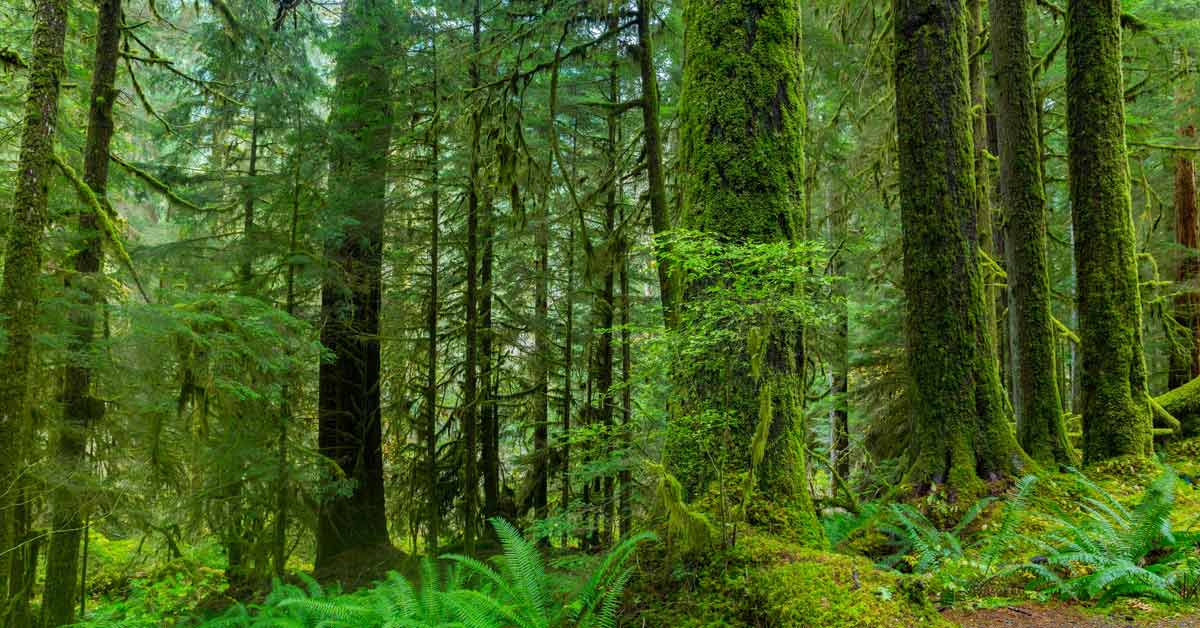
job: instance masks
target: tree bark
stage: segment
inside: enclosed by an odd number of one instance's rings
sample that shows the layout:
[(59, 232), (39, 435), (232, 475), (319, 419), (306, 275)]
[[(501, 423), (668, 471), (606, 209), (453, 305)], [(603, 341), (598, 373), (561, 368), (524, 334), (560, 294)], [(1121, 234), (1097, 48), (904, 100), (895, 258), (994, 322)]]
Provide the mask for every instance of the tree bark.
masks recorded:
[(437, 382), (439, 311), (440, 235), (440, 132), (440, 91), (436, 42), (436, 35), (433, 45), (433, 93), (434, 109), (430, 132), (431, 157), (430, 190), (430, 243), (428, 308), (426, 321), (428, 341), (426, 370), (424, 432), (425, 478), (428, 503), (426, 507), (426, 550), (429, 555), (437, 555), (441, 523), (440, 503), (438, 489), (437, 456), (438, 427), (437, 422), (438, 386)]
[(991, 43), (994, 71), (997, 78), (997, 130), (1000, 164), (1000, 194), (1005, 214), (1008, 289), (1010, 294), (1009, 313), (1015, 350), (1013, 360), (1018, 441), (1033, 460), (1052, 470), (1059, 464), (1070, 464), (1073, 457), (1067, 439), (1057, 379), (1056, 342), (1052, 320), (1047, 256), (1046, 209), (1041, 171), (1037, 115), (1026, 23), (1025, 0), (991, 0)]
[(3, 604), (0, 608), (0, 624), (19, 627), (33, 623), (28, 606), (34, 584), (28, 570), (34, 556), (26, 537), (29, 517), (23, 502), (25, 481), (20, 478), (29, 436), (29, 389), (33, 355), (33, 337), (40, 299), (39, 286), (43, 256), (42, 241), (47, 220), (48, 191), (52, 173), (60, 87), (64, 73), (64, 45), (68, 7), (64, 0), (37, 0), (33, 5), (34, 31), (17, 178), (0, 289), (0, 326), (7, 345), (0, 361), (0, 449), (0, 487), (4, 487), (4, 497), (0, 502), (0, 574), (5, 574)]
[[(81, 296), (72, 311), (71, 349), (77, 355), (65, 372), (64, 413), (55, 448), (57, 457), (69, 481), (55, 487), (51, 492), (52, 530), (47, 557), (46, 583), (43, 598), (43, 623), (51, 627), (74, 623), (80, 540), (84, 528), (81, 495), (72, 485), (87, 468), (86, 441), (88, 428), (102, 417), (102, 405), (92, 394), (92, 356), (98, 308), (103, 298), (99, 292), (100, 274), (103, 264), (102, 233), (98, 215), (86, 209), (78, 217), (81, 242), (72, 260), (76, 275), (67, 282)], [(97, 6), (97, 28), (83, 178), (105, 210), (109, 207), (106, 194), (109, 162), (109, 148), (114, 130), (112, 111), (116, 96), (115, 81), (121, 25), (121, 0), (101, 0)]]
[(978, 253), (975, 170), (968, 81), (967, 14), (963, 0), (895, 0), (895, 69), (900, 167), (905, 291), (907, 299), (907, 350), (912, 387), (913, 427), (904, 484), (919, 494), (938, 484), (947, 484), (950, 497), (982, 493), (982, 481), (1018, 474), (1028, 466), (1006, 420), (992, 334), (988, 322)]
[(1142, 345), (1141, 307), (1125, 139), (1119, 0), (1069, 0), (1067, 22), (1067, 96), (1068, 164), (1075, 244), (1082, 364), (1083, 462), (1092, 463), (1123, 455), (1148, 456), (1152, 454), (1152, 422), (1147, 393), (1147, 374)]
[[(667, 212), (666, 189), (663, 167), (662, 145), (659, 121), (659, 102), (656, 70), (654, 66), (652, 37), (650, 18), (653, 12), (652, 0), (637, 0), (637, 52), (641, 81), (641, 108), (643, 115), (643, 136), (652, 230), (655, 236), (660, 236), (671, 228)], [(670, 329), (677, 323), (675, 282), (671, 275), (668, 258), (660, 252), (656, 257), (656, 269), (659, 282), (661, 303), (665, 325)]]
[[(1181, 292), (1174, 299), (1174, 315), (1184, 332), (1184, 340), (1175, 347), (1170, 356), (1169, 389), (1175, 389), (1200, 375), (1200, 290), (1196, 287), (1200, 272), (1200, 214), (1197, 209), (1197, 194), (1194, 161), (1190, 155), (1181, 152), (1175, 159), (1174, 201), (1176, 242), (1185, 252), (1177, 268), (1176, 276)], [(1190, 124), (1179, 131), (1181, 136), (1190, 140), (1196, 138), (1195, 126)]]
[(337, 464), (347, 480), (354, 482), (349, 495), (329, 497), (322, 503), (318, 522), (316, 567), (320, 570), (345, 551), (389, 544), (385, 510), (380, 403), (380, 361), (379, 320), (381, 296), (382, 246), (387, 184), (387, 158), (393, 124), (389, 66), (391, 25), (390, 4), (377, 0), (357, 0), (345, 6), (340, 27), (343, 46), (336, 61), (337, 82), (331, 115), (332, 139), (329, 204), (336, 233), (326, 244), (326, 255), (331, 267), (322, 283), (322, 344), (334, 353), (334, 361), (321, 363), (319, 375), (319, 451)]
[[(470, 120), (471, 134), (468, 174), (468, 191), (467, 238), (465, 255), (466, 277), (465, 364), (462, 417), (465, 445), (464, 458), (464, 547), (468, 555), (474, 554), (476, 535), (479, 474), (477, 462), (478, 442), (478, 318), (477, 314), (478, 296), (477, 273), (479, 202), (479, 191), (481, 115), (477, 109), (473, 109)], [(472, 30), (472, 59), (469, 66), (470, 83), (473, 89), (480, 85), (479, 60), (481, 45), (481, 9), (479, 0), (475, 0), (473, 7)]]
[[(795, 243), (804, 235), (804, 137), (805, 112), (800, 5), (780, 0), (752, 1), (687, 0), (684, 7), (685, 55), (681, 101), (682, 225), (732, 244)], [(756, 374), (746, 349), (705, 356), (676, 373), (686, 414), (697, 416), (710, 408), (739, 417), (737, 438), (753, 439), (763, 405), (770, 408), (763, 458), (754, 473), (756, 501), (772, 504), (773, 513), (764, 518), (751, 513), (751, 519), (801, 543), (820, 545), (824, 542), (805, 476), (805, 433), (801, 403), (804, 396), (804, 345), (802, 324), (769, 324), (765, 331), (763, 368)], [(682, 449), (667, 460), (675, 469), (698, 466), (680, 458), (695, 455)], [(703, 291), (692, 285), (684, 299), (702, 305)], [(754, 459), (748, 450), (738, 464), (743, 471), (752, 467)]]

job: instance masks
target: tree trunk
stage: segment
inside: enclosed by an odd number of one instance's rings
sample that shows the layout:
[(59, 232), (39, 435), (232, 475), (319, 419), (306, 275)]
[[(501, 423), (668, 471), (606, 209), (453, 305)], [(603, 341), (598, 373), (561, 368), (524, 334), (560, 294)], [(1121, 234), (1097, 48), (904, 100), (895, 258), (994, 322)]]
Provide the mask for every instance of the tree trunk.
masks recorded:
[[(976, 189), (975, 202), (977, 241), (981, 251), (992, 258), (996, 258), (993, 231), (993, 211), (991, 201), (992, 187), (987, 152), (989, 144), (987, 117), (987, 91), (985, 85), (985, 73), (981, 49), (984, 39), (983, 7), (985, 0), (969, 0), (969, 75), (972, 109), (972, 134), (975, 148), (974, 157)], [(985, 283), (983, 292), (985, 305), (983, 312), (988, 333), (996, 337), (997, 329), (995, 289), (988, 285), (991, 271), (984, 269), (982, 277)]]
[[(835, 304), (836, 312), (834, 323), (833, 353), (831, 357), (833, 407), (830, 412), (830, 461), (833, 469), (843, 481), (849, 477), (851, 463), (849, 448), (848, 382), (849, 370), (849, 327), (848, 296), (845, 282), (834, 283), (835, 294), (842, 299)], [(841, 244), (848, 235), (848, 225), (849, 210), (843, 206), (839, 196), (832, 194), (829, 221), (831, 241), (838, 251), (830, 261), (830, 272), (835, 278), (844, 276), (845, 270), (842, 260), (843, 252)]]
[[(659, 236), (667, 231), (670, 227), (666, 204), (666, 189), (663, 168), (662, 145), (658, 118), (659, 104), (656, 69), (654, 65), (650, 19), (653, 11), (652, 0), (638, 0), (637, 9), (637, 54), (641, 79), (641, 108), (643, 115), (643, 134), (651, 223), (654, 235)], [(659, 254), (655, 257), (664, 321), (669, 329), (677, 323), (675, 287), (666, 256)]]
[(549, 368), (550, 360), (548, 288), (549, 276), (549, 223), (548, 208), (549, 180), (543, 187), (539, 198), (535, 229), (537, 255), (536, 262), (536, 281), (534, 303), (534, 352), (533, 363), (535, 394), (533, 417), (534, 421), (534, 486), (532, 500), (536, 519), (545, 519), (548, 515), (548, 498), (549, 460), (548, 437), (549, 399)]
[[(477, 465), (478, 439), (478, 401), (477, 380), (478, 324), (477, 311), (478, 297), (477, 274), (478, 236), (481, 115), (477, 108), (471, 110), (471, 138), (468, 171), (468, 191), (467, 238), (465, 256), (466, 273), (465, 315), (465, 341), (466, 347), (462, 418), (465, 443), (464, 459), (464, 547), (467, 554), (472, 555), (475, 549), (479, 473)], [(473, 89), (480, 85), (479, 57), (481, 46), (481, 9), (479, 0), (475, 0), (473, 7), (472, 31), (473, 35), (472, 58), (469, 66), (470, 82)]]
[[(620, 289), (621, 359), (621, 375), (622, 391), (621, 412), (622, 442), (626, 457), (633, 455), (630, 449), (632, 435), (632, 364), (630, 318), (631, 302), (630, 298), (628, 245), (623, 241), (620, 250), (620, 265), (619, 279)], [(619, 532), (622, 539), (632, 536), (632, 498), (633, 488), (631, 471), (627, 468), (620, 472), (619, 514), (620, 522)], [(624, 211), (620, 222), (624, 223)]]
[[(804, 232), (804, 134), (805, 112), (800, 10), (798, 4), (779, 0), (751, 1), (688, 0), (684, 7), (685, 55), (681, 107), (683, 225), (733, 244), (795, 243)], [(763, 369), (754, 369), (746, 350), (707, 356), (686, 367), (688, 374), (676, 373), (688, 415), (716, 409), (740, 417), (737, 438), (750, 442), (757, 429), (761, 406), (771, 408), (764, 420), (768, 426), (761, 464), (756, 465), (748, 450), (738, 465), (744, 470), (754, 466), (756, 501), (773, 504), (771, 521), (751, 514), (751, 519), (799, 542), (819, 545), (824, 543), (805, 477), (805, 433), (801, 403), (805, 395), (802, 324), (773, 324), (765, 330)], [(704, 296), (698, 287), (689, 287), (686, 298), (700, 305)], [(690, 464), (686, 460), (669, 460), (673, 467)]]
[[(71, 481), (55, 487), (51, 494), (52, 530), (48, 552), (45, 591), (43, 597), (43, 623), (51, 627), (74, 623), (80, 539), (84, 525), (80, 493), (71, 486), (87, 468), (86, 442), (88, 427), (102, 417), (101, 404), (91, 393), (93, 344), (98, 307), (102, 299), (99, 289), (100, 273), (103, 263), (102, 234), (98, 215), (85, 209), (79, 216), (80, 246), (73, 258), (76, 275), (68, 282), (81, 296), (72, 311), (72, 330), (71, 349), (77, 356), (65, 370), (64, 415), (55, 447), (57, 458)], [(121, 0), (101, 0), (98, 4), (96, 41), (83, 178), (105, 210), (109, 207), (106, 195), (110, 144), (114, 129), (112, 112), (116, 94), (114, 86), (121, 28)]]
[(29, 519), (23, 505), (25, 481), (18, 479), (28, 447), (29, 388), (33, 354), (33, 337), (40, 298), (39, 287), (43, 255), (42, 240), (47, 220), (48, 190), (52, 174), (60, 85), (65, 72), (63, 60), (68, 8), (64, 0), (37, 0), (33, 5), (34, 31), (16, 187), (12, 209), (0, 291), (0, 329), (4, 332), (6, 347), (0, 362), (0, 446), (0, 486), (6, 487), (6, 494), (0, 501), (0, 574), (5, 574), (3, 604), (0, 608), (0, 624), (19, 627), (32, 623), (28, 608), (34, 582), (26, 577), (32, 553), (24, 542)]
[(381, 296), (382, 246), (387, 184), (387, 157), (393, 123), (389, 69), (391, 22), (390, 5), (376, 0), (357, 0), (344, 7), (341, 28), (343, 47), (336, 61), (337, 81), (330, 122), (332, 133), (329, 204), (337, 234), (326, 243), (326, 257), (331, 263), (322, 284), (322, 344), (333, 352), (335, 360), (319, 365), (319, 451), (335, 462), (352, 485), (349, 495), (332, 496), (322, 503), (318, 524), (316, 565), (319, 570), (345, 550), (389, 544), (385, 510), (380, 403), (380, 359), (379, 320)]
[(1083, 462), (1092, 463), (1123, 455), (1147, 456), (1152, 454), (1152, 422), (1147, 393), (1147, 375), (1143, 351), (1140, 295), (1125, 141), (1119, 0), (1068, 0), (1067, 55), (1068, 162), (1075, 245), (1083, 372), (1081, 385), (1083, 425)]
[(437, 380), (439, 315), (440, 175), (440, 105), (436, 37), (433, 46), (433, 90), (434, 110), (430, 133), (431, 151), (431, 170), (429, 286), (427, 320), (427, 332), (428, 340), (425, 391), (424, 444), (426, 489), (428, 502), (426, 506), (426, 553), (432, 556), (437, 555), (441, 523), (437, 467), (437, 440), (438, 436), (437, 415)]
[[(567, 275), (564, 296), (566, 310), (563, 351), (563, 400), (561, 413), (562, 429), (561, 442), (561, 508), (564, 515), (569, 514), (571, 493), (570, 472), (571, 436), (573, 404), (574, 331), (574, 255), (575, 241), (574, 226), (568, 228), (566, 271)], [(569, 536), (564, 534), (563, 542), (564, 548), (569, 543)]]
[(905, 290), (907, 301), (908, 360), (912, 385), (913, 426), (905, 484), (920, 494), (935, 484), (947, 483), (952, 500), (960, 493), (972, 495), (982, 492), (981, 480), (1012, 476), (1027, 467), (1028, 458), (1023, 455), (1006, 420), (992, 333), (989, 328), (978, 253), (975, 173), (967, 69), (967, 16), (963, 0), (895, 0), (895, 67), (900, 168)]
[[(1185, 251), (1185, 256), (1179, 263), (1176, 276), (1181, 292), (1174, 300), (1174, 317), (1182, 328), (1184, 337), (1170, 354), (1169, 388), (1174, 389), (1200, 375), (1200, 294), (1197, 287), (1197, 281), (1200, 276), (1200, 217), (1197, 210), (1197, 194), (1194, 161), (1189, 154), (1181, 153), (1175, 157), (1175, 172), (1174, 195), (1176, 243)], [(1180, 131), (1181, 136), (1190, 140), (1196, 136), (1195, 126), (1189, 124)]]
[(1047, 257), (1046, 210), (1040, 163), (1040, 146), (1026, 23), (1024, 0), (991, 0), (991, 43), (995, 76), (998, 83), (997, 124), (1000, 165), (1000, 193), (1006, 217), (1007, 267), (1011, 328), (1014, 339), (1015, 398), (1019, 400), (1016, 409), (1018, 442), (1032, 459), (1050, 469), (1073, 462), (1067, 438), (1057, 380), (1056, 341), (1052, 321)]

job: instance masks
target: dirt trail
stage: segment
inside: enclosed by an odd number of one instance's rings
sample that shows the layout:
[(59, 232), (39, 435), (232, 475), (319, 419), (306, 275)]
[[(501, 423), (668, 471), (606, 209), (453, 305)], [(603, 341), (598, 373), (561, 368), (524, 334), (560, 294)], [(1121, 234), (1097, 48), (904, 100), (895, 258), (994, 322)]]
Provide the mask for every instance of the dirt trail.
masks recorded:
[(1158, 628), (1200, 628), (1200, 616), (1194, 613), (1171, 618), (1141, 619), (1131, 614), (1118, 612), (1110, 616), (1104, 616), (1087, 613), (1077, 607), (1061, 604), (1050, 604), (1044, 605), (1027, 604), (1023, 605), (971, 611), (952, 610), (943, 614), (946, 618), (958, 623), (964, 628)]

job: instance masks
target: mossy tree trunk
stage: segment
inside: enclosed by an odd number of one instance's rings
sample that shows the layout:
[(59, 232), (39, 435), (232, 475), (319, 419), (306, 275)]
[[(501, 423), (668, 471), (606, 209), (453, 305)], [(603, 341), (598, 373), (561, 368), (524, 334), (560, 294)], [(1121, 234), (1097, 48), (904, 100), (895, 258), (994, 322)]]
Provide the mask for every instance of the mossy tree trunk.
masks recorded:
[(34, 31), (16, 187), (12, 208), (0, 295), (0, 326), (7, 344), (0, 358), (0, 464), (0, 486), (6, 487), (0, 502), (0, 572), (6, 585), (1, 591), (0, 624), (21, 627), (32, 623), (28, 608), (33, 586), (29, 567), (34, 556), (32, 543), (27, 543), (28, 513), (24, 502), (24, 480), (19, 479), (30, 432), (27, 426), (29, 418), (28, 392), (33, 354), (33, 338), (40, 299), (39, 286), (43, 256), (42, 239), (47, 220), (48, 191), (52, 173), (60, 87), (64, 72), (64, 44), (67, 21), (66, 0), (38, 0), (33, 3)]
[[(1200, 276), (1200, 214), (1197, 207), (1197, 194), (1194, 161), (1190, 154), (1181, 154), (1175, 157), (1174, 203), (1175, 211), (1175, 232), (1176, 242), (1184, 252), (1185, 257), (1180, 261), (1176, 271), (1176, 278), (1181, 292), (1174, 300), (1174, 317), (1181, 326), (1183, 337), (1170, 355), (1169, 388), (1174, 389), (1200, 375), (1200, 288), (1196, 285)], [(1194, 125), (1189, 124), (1180, 131), (1181, 136), (1192, 141), (1197, 134)]]
[(1142, 344), (1140, 295), (1124, 128), (1123, 85), (1121, 63), (1120, 0), (1069, 0), (1067, 22), (1067, 101), (1068, 161), (1077, 271), (1076, 279), (1083, 370), (1081, 383), (1084, 463), (1091, 463), (1122, 455), (1146, 456), (1152, 453), (1152, 422), (1147, 393), (1147, 377)]
[(326, 255), (330, 266), (322, 285), (322, 344), (334, 353), (334, 361), (321, 363), (319, 377), (319, 446), (321, 453), (334, 461), (352, 484), (349, 495), (331, 496), (322, 503), (318, 523), (316, 564), (319, 569), (347, 550), (389, 543), (385, 514), (380, 405), (380, 354), (379, 321), (388, 150), (393, 122), (390, 95), (391, 5), (379, 0), (356, 0), (344, 6), (336, 65), (336, 87), (330, 122), (332, 137), (329, 195), (330, 227), (335, 234), (326, 242)]
[[(976, 192), (975, 201), (978, 245), (981, 251), (994, 259), (996, 255), (993, 233), (993, 219), (991, 170), (987, 157), (989, 138), (987, 119), (988, 111), (983, 49), (985, 29), (983, 14), (985, 0), (968, 0), (969, 22), (969, 78), (972, 108), (972, 135), (974, 142)], [(995, 337), (997, 328), (995, 289), (988, 285), (991, 272), (986, 269), (983, 274), (985, 307), (984, 312), (988, 332)]]
[[(659, 122), (659, 103), (657, 79), (653, 56), (653, 46), (650, 19), (653, 12), (652, 0), (637, 0), (637, 52), (641, 81), (641, 108), (643, 116), (643, 135), (649, 202), (653, 232), (656, 236), (665, 233), (670, 227), (667, 211), (666, 187), (663, 169), (663, 152)], [(673, 327), (676, 322), (675, 306), (677, 299), (675, 286), (666, 257), (658, 254), (656, 264), (664, 321), (668, 327)]]
[(1037, 112), (1034, 95), (1024, 0), (991, 0), (991, 46), (994, 71), (997, 82), (997, 130), (1000, 164), (999, 189), (1005, 214), (1007, 271), (1010, 298), (1009, 309), (1015, 352), (1013, 359), (1018, 441), (1032, 459), (1050, 468), (1073, 461), (1064, 426), (1055, 362), (1055, 339), (1052, 321), (1047, 257), (1046, 208), (1041, 173)]
[(1030, 462), (1018, 446), (1005, 415), (992, 334), (989, 329), (978, 253), (975, 173), (968, 83), (967, 12), (963, 0), (895, 0), (895, 68), (899, 143), (905, 291), (907, 300), (907, 342), (912, 391), (913, 427), (905, 481), (908, 488), (921, 493), (936, 484), (947, 484), (951, 496), (980, 491), (979, 480), (997, 479), (1021, 472)]
[[(102, 299), (99, 289), (100, 275), (103, 263), (102, 235), (98, 216), (92, 211), (83, 211), (78, 218), (80, 244), (72, 262), (76, 273), (68, 283), (80, 294), (71, 316), (73, 363), (65, 369), (64, 414), (55, 445), (56, 454), (63, 473), (63, 482), (51, 492), (52, 530), (47, 557), (46, 581), (43, 599), (43, 624), (57, 626), (73, 623), (77, 588), (80, 539), (84, 530), (81, 493), (78, 486), (86, 470), (86, 431), (102, 414), (100, 402), (92, 395), (92, 356), (98, 307)], [(84, 164), (84, 179), (104, 208), (108, 209), (107, 192), (109, 149), (114, 130), (113, 107), (116, 96), (115, 81), (121, 25), (121, 0), (102, 0), (98, 2), (96, 42)]]
[[(800, 4), (783, 0), (688, 0), (684, 5), (685, 55), (681, 101), (682, 225), (734, 245), (798, 241), (804, 234), (804, 133), (805, 113)], [(751, 462), (749, 451), (762, 406), (768, 408), (769, 427), (762, 461), (755, 473), (755, 500), (771, 505), (785, 517), (763, 522), (802, 542), (820, 544), (824, 542), (805, 477), (805, 432), (802, 412), (804, 348), (802, 326), (771, 324), (763, 331), (762, 370), (756, 378), (746, 349), (705, 356), (704, 363), (689, 369), (693, 381), (682, 382), (684, 405), (693, 414), (711, 410), (732, 414), (737, 424), (737, 447), (746, 449), (746, 468)], [(685, 299), (695, 302), (705, 298), (701, 290), (688, 288)]]

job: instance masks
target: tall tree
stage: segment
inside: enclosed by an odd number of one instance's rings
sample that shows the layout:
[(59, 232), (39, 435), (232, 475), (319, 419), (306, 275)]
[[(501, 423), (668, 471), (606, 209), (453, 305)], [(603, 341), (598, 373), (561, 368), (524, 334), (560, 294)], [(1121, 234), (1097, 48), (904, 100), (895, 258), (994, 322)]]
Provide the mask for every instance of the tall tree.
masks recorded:
[[(1173, 390), (1200, 375), (1200, 293), (1195, 285), (1200, 275), (1200, 213), (1197, 206), (1197, 191), (1194, 160), (1190, 154), (1178, 154), (1175, 158), (1174, 197), (1176, 242), (1183, 250), (1183, 256), (1176, 270), (1176, 279), (1181, 288), (1181, 294), (1176, 296), (1174, 304), (1174, 316), (1183, 329), (1185, 338), (1171, 353), (1168, 386)], [(1194, 140), (1196, 134), (1195, 125), (1189, 124), (1180, 130), (1181, 137)]]
[[(805, 113), (800, 6), (784, 0), (688, 0), (684, 6), (685, 42), (681, 103), (682, 225), (735, 246), (798, 241), (804, 234), (804, 135)], [(802, 325), (768, 323), (761, 332), (763, 361), (742, 351), (710, 353), (689, 372), (684, 395), (690, 412), (726, 411), (739, 418), (738, 438), (752, 439), (760, 423), (767, 425), (761, 463), (755, 474), (756, 491), (763, 499), (780, 506), (787, 515), (778, 530), (806, 543), (824, 543), (805, 477), (805, 435), (802, 415), (804, 350)], [(707, 294), (697, 284), (688, 288), (686, 298), (701, 307)], [(753, 466), (754, 454), (745, 461)]]
[[(652, 0), (637, 0), (637, 46), (636, 51), (641, 80), (641, 108), (643, 116), (643, 137), (652, 230), (655, 236), (665, 233), (670, 227), (667, 211), (666, 188), (663, 166), (663, 151), (659, 121), (659, 104), (658, 85), (653, 55), (654, 51), (650, 21), (653, 11)], [(676, 323), (675, 305), (677, 300), (675, 284), (670, 271), (668, 259), (663, 255), (657, 255), (656, 263), (664, 321), (669, 327)]]
[(1152, 452), (1152, 421), (1147, 390), (1147, 374), (1142, 345), (1141, 304), (1125, 139), (1124, 94), (1121, 61), (1121, 8), (1119, 0), (1069, 0), (1067, 11), (1067, 128), (1069, 173), (1083, 374), (1081, 382), (1084, 463), (1091, 463), (1122, 455), (1149, 456)]
[(34, 31), (18, 166), (17, 185), (12, 206), (0, 294), (0, 327), (7, 344), (0, 363), (0, 445), (0, 486), (4, 487), (0, 505), (0, 574), (4, 604), (0, 612), (0, 623), (10, 626), (30, 626), (29, 602), (34, 584), (31, 572), (37, 562), (28, 536), (29, 518), (23, 479), (18, 477), (29, 448), (29, 392), (33, 355), (33, 337), (40, 300), (39, 285), (43, 256), (42, 241), (47, 219), (48, 195), (54, 161), (54, 137), (57, 126), (60, 87), (64, 74), (64, 44), (67, 21), (66, 0), (37, 0), (33, 5)]
[(330, 230), (335, 234), (325, 243), (329, 269), (322, 281), (322, 344), (333, 352), (334, 360), (321, 363), (319, 378), (319, 445), (321, 453), (334, 461), (353, 484), (348, 495), (331, 496), (322, 503), (317, 532), (317, 568), (328, 565), (340, 552), (389, 543), (385, 511), (380, 404), (380, 361), (379, 318), (381, 298), (382, 249), (387, 185), (387, 157), (393, 123), (390, 78), (392, 5), (386, 0), (354, 0), (343, 7), (336, 61), (336, 86), (330, 121), (332, 146), (328, 196)]
[[(72, 261), (76, 273), (69, 283), (78, 290), (79, 302), (72, 312), (72, 350), (77, 354), (65, 374), (63, 418), (57, 438), (56, 452), (64, 471), (64, 482), (54, 488), (51, 496), (53, 529), (48, 552), (42, 623), (52, 626), (74, 623), (80, 542), (83, 526), (82, 501), (77, 487), (78, 476), (86, 467), (86, 440), (88, 427), (101, 417), (100, 402), (92, 395), (93, 347), (98, 307), (102, 299), (99, 288), (103, 257), (100, 216), (89, 210), (79, 214), (78, 224), (81, 241)], [(101, 0), (97, 6), (97, 27), (83, 177), (104, 210), (108, 210), (107, 192), (110, 145), (114, 130), (113, 107), (116, 96), (115, 82), (121, 26), (121, 0)]]
[[(480, 150), (482, 117), (478, 109), (472, 109), (470, 121), (470, 139), (467, 189), (467, 234), (465, 246), (466, 283), (465, 300), (465, 364), (462, 417), (465, 444), (464, 459), (464, 507), (463, 512), (464, 546), (468, 554), (472, 554), (475, 546), (479, 474), (477, 457), (479, 432), (478, 389), (478, 278), (477, 273), (480, 176)], [(481, 14), (480, 0), (474, 0), (472, 16), (472, 56), (469, 67), (470, 84), (473, 90), (480, 86)]]
[(1020, 471), (1026, 461), (1006, 421), (993, 340), (989, 327), (978, 253), (975, 175), (968, 80), (967, 13), (963, 0), (894, 0), (896, 110), (899, 138), (900, 194), (904, 263), (904, 287), (907, 300), (907, 348), (912, 401), (912, 438), (905, 481), (910, 488), (921, 493), (934, 484), (948, 483), (951, 493), (980, 491), (979, 480), (1010, 476)]
[(1027, 19), (1024, 0), (990, 0), (991, 44), (994, 72), (997, 82), (996, 119), (1000, 164), (999, 188), (1005, 216), (1010, 328), (1014, 343), (1013, 361), (1018, 441), (1033, 460), (1052, 468), (1059, 463), (1071, 463), (1072, 457), (1066, 434), (1058, 386), (1046, 247), (1046, 207), (1041, 172), (1037, 114), (1026, 23)]

